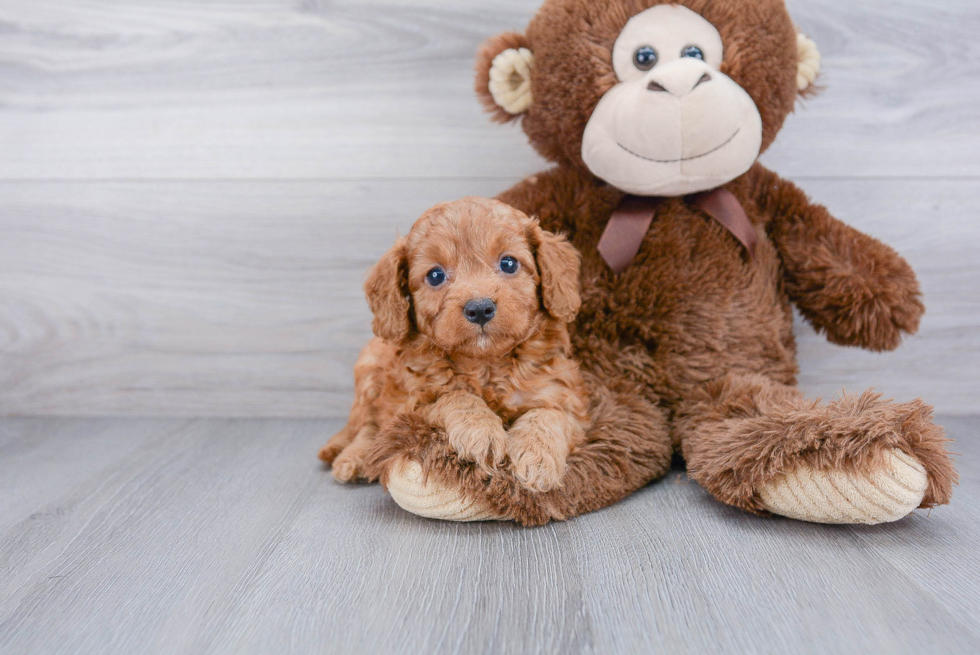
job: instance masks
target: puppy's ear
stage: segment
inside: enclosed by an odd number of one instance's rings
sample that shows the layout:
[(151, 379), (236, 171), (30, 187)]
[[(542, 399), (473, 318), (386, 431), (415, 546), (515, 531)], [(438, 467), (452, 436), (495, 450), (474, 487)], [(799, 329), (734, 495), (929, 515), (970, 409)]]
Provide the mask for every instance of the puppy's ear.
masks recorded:
[(396, 243), (369, 272), (364, 289), (370, 308), (374, 315), (373, 330), (376, 335), (387, 341), (400, 341), (408, 336), (410, 329), (410, 307), (408, 287), (408, 267), (404, 239), (399, 239)]
[(535, 219), (530, 219), (527, 230), (529, 241), (534, 249), (536, 261), (541, 277), (542, 300), (546, 310), (552, 317), (565, 322), (573, 321), (581, 305), (580, 290), (580, 254), (565, 237), (543, 230)]
[(481, 45), (477, 53), (476, 74), (476, 92), (487, 111), (491, 113), (495, 121), (503, 123), (517, 119), (525, 113), (532, 103), (531, 86), (531, 72), (534, 60), (528, 40), (524, 35), (514, 32), (507, 32), (490, 38)]

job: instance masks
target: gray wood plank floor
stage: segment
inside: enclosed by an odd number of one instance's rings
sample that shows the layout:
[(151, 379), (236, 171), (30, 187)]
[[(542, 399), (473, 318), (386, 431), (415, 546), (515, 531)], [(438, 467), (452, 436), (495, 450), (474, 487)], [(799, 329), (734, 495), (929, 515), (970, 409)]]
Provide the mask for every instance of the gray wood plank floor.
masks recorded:
[(46, 419), (0, 420), (0, 653), (579, 653), (980, 653), (980, 516), (979, 417), (942, 420), (953, 438), (962, 480), (951, 505), (880, 527), (824, 526), (753, 517), (718, 504), (679, 471), (607, 510), (534, 530), (498, 523), (454, 524), (429, 521), (402, 512), (378, 486), (341, 486), (316, 463), (315, 450), (338, 423), (320, 420)]

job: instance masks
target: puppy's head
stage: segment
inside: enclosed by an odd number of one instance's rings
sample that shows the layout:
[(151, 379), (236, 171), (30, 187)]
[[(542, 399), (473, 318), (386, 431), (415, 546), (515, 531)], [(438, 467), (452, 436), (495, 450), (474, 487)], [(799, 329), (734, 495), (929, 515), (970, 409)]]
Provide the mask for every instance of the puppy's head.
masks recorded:
[(480, 198), (469, 198), (439, 205), (427, 211), (370, 272), (364, 288), (374, 315), (374, 332), (388, 341), (404, 340), (415, 330), (430, 338), (438, 347), (452, 354), (468, 356), (502, 355), (527, 339), (536, 330), (540, 311), (563, 323), (573, 320), (579, 308), (579, 253), (562, 237), (542, 230), (534, 219), (501, 202)]

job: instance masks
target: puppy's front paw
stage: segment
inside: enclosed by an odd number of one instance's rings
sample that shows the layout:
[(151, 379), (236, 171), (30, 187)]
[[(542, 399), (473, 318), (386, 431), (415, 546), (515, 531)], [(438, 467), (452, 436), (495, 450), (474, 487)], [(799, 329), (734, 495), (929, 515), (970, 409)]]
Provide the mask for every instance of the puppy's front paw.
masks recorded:
[(448, 427), (447, 432), (450, 445), (457, 453), (460, 459), (473, 462), (482, 467), (497, 466), (501, 464), (506, 453), (507, 434), (498, 418), (496, 421), (484, 420), (462, 422)]
[(548, 444), (539, 439), (518, 434), (510, 433), (509, 454), (514, 475), (523, 486), (534, 492), (546, 492), (562, 486), (564, 476), (567, 468), (566, 461), (568, 450), (556, 444)]
[(369, 481), (365, 473), (365, 459), (366, 452), (362, 449), (349, 447), (334, 458), (331, 469), (333, 477), (340, 482), (345, 483), (360, 481)]

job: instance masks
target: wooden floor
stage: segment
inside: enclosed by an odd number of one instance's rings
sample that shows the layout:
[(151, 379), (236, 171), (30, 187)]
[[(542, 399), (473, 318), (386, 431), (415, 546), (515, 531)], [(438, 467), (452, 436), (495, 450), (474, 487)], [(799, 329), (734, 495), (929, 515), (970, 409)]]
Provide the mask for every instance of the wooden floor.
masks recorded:
[(825, 526), (753, 517), (717, 503), (679, 471), (604, 511), (536, 529), (494, 523), (452, 524), (421, 519), (401, 511), (378, 486), (341, 486), (316, 463), (315, 450), (337, 423), (322, 420), (18, 419), (0, 420), (0, 653), (582, 653), (980, 653), (980, 442), (980, 417), (942, 420), (954, 439), (962, 480), (951, 505), (880, 527)]

